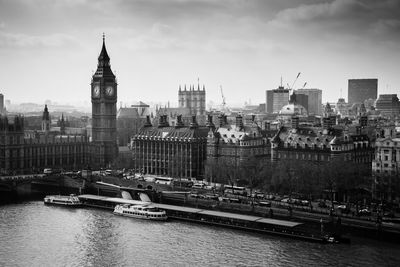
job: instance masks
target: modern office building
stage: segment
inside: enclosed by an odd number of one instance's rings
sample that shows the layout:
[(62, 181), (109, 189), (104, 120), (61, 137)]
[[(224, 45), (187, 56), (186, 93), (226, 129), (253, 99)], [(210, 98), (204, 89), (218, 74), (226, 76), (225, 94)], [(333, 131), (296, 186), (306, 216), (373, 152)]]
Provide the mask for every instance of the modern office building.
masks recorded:
[(289, 100), (289, 95), (290, 91), (289, 89), (285, 89), (283, 86), (279, 86), (278, 89), (266, 90), (266, 104), (265, 109), (266, 113), (272, 114), (273, 113), (277, 113), (281, 110), (283, 106), (287, 105)]
[(378, 79), (349, 79), (348, 82), (348, 101), (349, 105), (351, 105), (355, 103), (362, 103), (366, 100), (371, 99), (377, 99), (377, 95)]
[(294, 102), (299, 105), (300, 105), (306, 109), (308, 113), (308, 106), (309, 102), (308, 97), (309, 99), (308, 95), (305, 94), (293, 93)]
[(382, 116), (396, 116), (400, 114), (400, 103), (397, 94), (381, 94), (383, 95), (379, 95), (379, 97), (376, 102), (376, 110), (380, 112)]
[(4, 101), (4, 95), (2, 94), (0, 94), (0, 114), (3, 114), (5, 110)]
[(302, 94), (308, 96), (308, 103), (306, 107), (303, 103), (301, 103), (297, 102), (307, 109), (309, 115), (322, 115), (322, 89), (310, 88), (308, 89), (301, 89), (295, 90), (296, 97), (301, 98)]

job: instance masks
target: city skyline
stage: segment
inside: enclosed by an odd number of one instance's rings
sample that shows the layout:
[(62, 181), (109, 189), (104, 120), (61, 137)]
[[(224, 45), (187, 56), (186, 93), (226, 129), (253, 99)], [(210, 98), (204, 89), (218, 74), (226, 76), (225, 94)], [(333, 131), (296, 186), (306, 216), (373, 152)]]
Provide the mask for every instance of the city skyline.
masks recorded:
[(399, 39), (400, 21), (400, 1), (341, 0), (329, 1), (305, 0), (293, 2), (289, 1), (153, 1), (56, 1), (0, 1), (0, 49), (2, 81), (0, 92), (15, 102), (44, 102), (47, 98), (57, 102), (76, 102), (90, 99), (90, 77), (96, 68), (102, 33), (106, 33), (106, 44), (119, 85), (118, 101), (129, 102), (137, 101), (154, 102), (154, 95), (159, 101), (177, 103), (179, 85), (200, 83), (206, 87), (207, 101), (222, 102), (219, 88), (222, 84), (228, 106), (250, 100), (253, 104), (265, 103), (265, 90), (277, 88), (282, 75), (284, 85), (291, 85), (300, 71), (301, 75), (294, 88), (302, 87), (307, 81), (307, 88), (318, 88), (323, 90), (323, 102), (334, 102), (341, 96), (347, 100), (347, 81), (353, 78), (378, 78), (378, 94), (396, 93), (400, 79), (396, 73), (400, 56), (396, 50)]

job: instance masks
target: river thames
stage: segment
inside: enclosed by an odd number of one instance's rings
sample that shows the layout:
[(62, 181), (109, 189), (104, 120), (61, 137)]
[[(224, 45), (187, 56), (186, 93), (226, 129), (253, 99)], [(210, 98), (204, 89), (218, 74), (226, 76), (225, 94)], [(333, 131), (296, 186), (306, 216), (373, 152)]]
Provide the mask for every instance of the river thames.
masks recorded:
[(62, 207), (46, 206), (40, 201), (32, 201), (16, 204), (0, 205), (0, 266), (400, 266), (400, 245), (353, 237), (351, 245), (337, 244), (319, 244), (216, 227), (206, 226), (178, 221), (154, 222), (123, 217), (113, 215), (111, 211), (85, 208), (71, 209)]

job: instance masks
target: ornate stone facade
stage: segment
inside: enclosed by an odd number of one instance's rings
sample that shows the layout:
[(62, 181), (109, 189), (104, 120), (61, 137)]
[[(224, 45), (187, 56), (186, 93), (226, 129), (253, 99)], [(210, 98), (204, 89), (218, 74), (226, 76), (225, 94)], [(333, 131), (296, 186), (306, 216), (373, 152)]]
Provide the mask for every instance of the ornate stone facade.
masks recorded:
[(351, 132), (349, 127), (339, 126), (333, 126), (331, 118), (323, 118), (323, 127), (311, 127), (299, 126), (298, 118), (292, 118), (292, 127), (282, 127), (276, 135), (271, 139), (271, 159), (275, 161), (283, 159), (296, 160), (303, 160), (319, 162), (330, 161), (334, 159), (359, 163), (371, 164), (373, 156), (374, 148), (369, 137), (361, 132), (361, 127), (357, 128), (356, 133)]
[(375, 158), (372, 163), (372, 172), (375, 181), (374, 186), (374, 195), (376, 199), (385, 200), (393, 200), (397, 198), (397, 202), (400, 202), (400, 196), (398, 191), (394, 190), (400, 182), (400, 138), (396, 137), (396, 133), (394, 125), (384, 125), (377, 133), (378, 137), (375, 144)]
[(209, 126), (210, 130), (208, 134), (207, 153), (207, 160), (217, 164), (221, 163), (238, 168), (243, 166), (247, 160), (254, 158), (261, 160), (269, 160), (270, 156), (270, 151), (268, 139), (263, 136), (261, 129), (254, 121), (249, 125), (244, 125), (242, 116), (240, 115), (236, 116), (236, 123), (233, 125), (228, 124), (226, 115), (221, 114), (218, 118), (218, 122), (215, 128), (210, 115), (207, 124)]
[(188, 108), (190, 111), (190, 115), (197, 115), (195, 116), (202, 115), (206, 115), (206, 95), (205, 86), (203, 85), (202, 91), (199, 84), (196, 90), (194, 85), (189, 87), (189, 90), (186, 89), (186, 85), (185, 84), (183, 91), (181, 87), (179, 87), (178, 97), (179, 105), (180, 108)]
[(92, 160), (92, 165), (98, 167), (105, 167), (111, 164), (118, 155), (117, 138), (117, 132), (116, 115), (117, 111), (116, 107), (117, 97), (117, 83), (116, 78), (111, 69), (110, 64), (110, 59), (106, 50), (104, 36), (103, 37), (103, 42), (102, 49), (98, 58), (98, 64), (97, 69), (92, 78), (91, 85), (92, 117)]
[[(29, 173), (36, 172), (48, 168), (76, 170), (85, 167), (88, 163), (90, 158), (88, 153), (90, 144), (87, 137), (83, 135), (62, 135), (58, 132), (51, 132), (46, 130), (42, 132), (34, 132), (30, 134), (24, 131), (24, 117), (16, 116), (11, 123), (7, 117), (0, 117), (0, 174)], [(44, 114), (48, 114), (46, 108)]]
[(134, 163), (135, 169), (143, 173), (186, 178), (202, 178), (204, 174), (204, 163), (206, 156), (206, 149), (208, 128), (197, 125), (196, 117), (193, 115), (191, 125), (185, 125), (182, 121), (181, 116), (178, 116), (175, 126), (170, 126), (165, 115), (160, 116), (158, 126), (152, 126), (149, 115), (146, 123), (139, 133), (132, 138), (131, 145), (133, 151)]

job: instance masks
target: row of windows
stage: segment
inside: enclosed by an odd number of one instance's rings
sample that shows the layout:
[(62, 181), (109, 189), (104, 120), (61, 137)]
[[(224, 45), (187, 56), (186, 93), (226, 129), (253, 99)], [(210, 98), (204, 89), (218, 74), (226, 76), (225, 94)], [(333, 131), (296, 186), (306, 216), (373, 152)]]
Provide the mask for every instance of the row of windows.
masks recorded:
[(131, 211), (123, 211), (124, 214), (130, 214), (140, 216), (152, 217), (154, 218), (159, 217), (163, 217), (163, 215), (159, 214), (145, 214), (137, 212)]
[[(385, 168), (389, 167), (389, 164), (385, 163), (384, 162), (383, 167), (387, 167)], [(376, 163), (376, 166), (379, 167), (381, 166), (380, 163)], [(392, 164), (391, 167), (394, 168), (395, 166), (395, 164)]]
[(2, 145), (6, 144), (7, 141), (7, 144), (12, 145), (20, 144), (24, 144), (24, 137), (22, 136), (1, 136), (0, 141)]
[(278, 153), (278, 158), (289, 159), (294, 159), (313, 160), (319, 160), (323, 161), (325, 160), (329, 161), (330, 159), (330, 157), (329, 156), (314, 154), (314, 157), (312, 154), (300, 153), (291, 154), (290, 152), (289, 154), (283, 153)]

